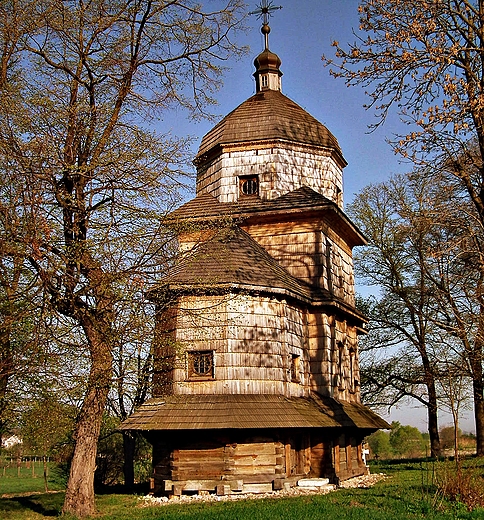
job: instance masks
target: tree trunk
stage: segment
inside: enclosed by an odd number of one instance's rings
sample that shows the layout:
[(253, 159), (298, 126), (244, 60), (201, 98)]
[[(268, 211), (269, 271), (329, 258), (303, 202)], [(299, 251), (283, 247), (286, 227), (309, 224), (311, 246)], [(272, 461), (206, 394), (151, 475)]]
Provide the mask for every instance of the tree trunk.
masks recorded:
[(122, 431), (123, 439), (124, 461), (123, 469), (126, 489), (129, 493), (133, 490), (134, 484), (134, 460), (136, 440), (135, 435), (131, 432)]
[[(104, 410), (112, 379), (112, 352), (109, 341), (109, 325), (89, 320), (83, 327), (89, 342), (91, 357), (91, 367), (89, 376), (88, 387), (76, 428), (75, 446), (66, 493), (63, 509), (63, 513), (81, 517), (95, 515), (94, 476), (96, 465), (97, 444), (102, 422)], [(103, 326), (104, 334), (99, 331)]]
[(45, 492), (47, 493), (48, 491), (48, 483), (47, 458), (45, 454), (43, 457), (43, 475)]
[(479, 380), (474, 379), (473, 383), (474, 405), (475, 424), (476, 430), (476, 452), (477, 456), (484, 456), (484, 402), (482, 378)]
[(430, 453), (431, 457), (438, 458), (441, 454), (441, 448), (438, 427), (438, 411), (437, 394), (435, 386), (435, 377), (432, 365), (428, 356), (427, 353), (425, 342), (423, 342), (419, 349), (425, 373), (425, 378), (428, 395), (427, 411), (428, 417), (428, 429), (430, 441)]
[(430, 457), (437, 458), (441, 456), (441, 449), (439, 433), (438, 428), (437, 405), (437, 401), (435, 395), (435, 389), (434, 387), (433, 398), (429, 388), (429, 403), (427, 408), (428, 412), (428, 429), (430, 441)]

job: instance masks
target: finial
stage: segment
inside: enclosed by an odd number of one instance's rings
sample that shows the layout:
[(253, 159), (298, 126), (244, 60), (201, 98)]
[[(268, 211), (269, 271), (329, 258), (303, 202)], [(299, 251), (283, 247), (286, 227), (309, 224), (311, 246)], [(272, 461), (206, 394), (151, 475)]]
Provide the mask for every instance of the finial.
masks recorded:
[(273, 11), (277, 10), (282, 9), (282, 6), (274, 6), (272, 0), (262, 0), (258, 6), (257, 5), (258, 9), (249, 13), (251, 15), (257, 15), (257, 19), (263, 18), (263, 23), (261, 31), (264, 36), (265, 40), (265, 49), (269, 49), (268, 40), (268, 36), (270, 32), (270, 27), (268, 22), (271, 15)]

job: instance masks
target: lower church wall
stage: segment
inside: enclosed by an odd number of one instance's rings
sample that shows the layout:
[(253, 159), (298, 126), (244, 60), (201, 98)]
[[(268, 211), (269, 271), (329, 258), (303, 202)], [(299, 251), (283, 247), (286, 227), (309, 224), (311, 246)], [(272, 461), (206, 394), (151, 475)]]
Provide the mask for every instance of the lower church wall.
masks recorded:
[(297, 485), (298, 480), (304, 478), (327, 478), (334, 483), (368, 472), (362, 460), (361, 442), (364, 435), (359, 431), (343, 433), (327, 430), (289, 430), (255, 431), (196, 431), (170, 432), (151, 432), (145, 435), (153, 446), (153, 468), (152, 491), (157, 494), (174, 495), (197, 492), (216, 492), (220, 494), (252, 492), (267, 492)]

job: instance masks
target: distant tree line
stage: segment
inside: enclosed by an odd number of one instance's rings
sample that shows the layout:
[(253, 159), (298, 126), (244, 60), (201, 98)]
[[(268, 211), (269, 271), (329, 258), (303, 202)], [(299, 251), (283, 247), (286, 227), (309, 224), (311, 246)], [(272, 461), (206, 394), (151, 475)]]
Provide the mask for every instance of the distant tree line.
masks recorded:
[[(370, 460), (407, 459), (427, 457), (430, 455), (430, 443), (429, 434), (420, 432), (418, 428), (408, 425), (403, 425), (396, 421), (391, 423), (392, 429), (388, 431), (380, 430), (367, 437), (365, 441), (370, 450)], [(446, 455), (454, 455), (454, 440), (457, 432), (453, 426), (448, 426), (440, 429), (441, 448)], [(474, 453), (476, 440), (475, 436), (471, 434), (463, 434), (461, 430), (457, 430), (458, 445), (458, 449), (469, 454)]]

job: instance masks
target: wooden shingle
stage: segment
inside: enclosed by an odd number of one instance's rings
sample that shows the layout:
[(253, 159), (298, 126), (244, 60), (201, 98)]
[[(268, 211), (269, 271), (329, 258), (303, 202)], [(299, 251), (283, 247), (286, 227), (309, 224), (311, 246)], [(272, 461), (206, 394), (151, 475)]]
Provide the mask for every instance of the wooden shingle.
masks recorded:
[(159, 430), (231, 429), (274, 428), (336, 428), (341, 427), (371, 429), (390, 427), (388, 423), (367, 408), (360, 404), (340, 401), (313, 393), (309, 398), (289, 398), (277, 395), (183, 395), (149, 399), (121, 425), (121, 430), (139, 430), (144, 431)]
[(267, 219), (276, 218), (287, 219), (293, 215), (298, 218), (309, 213), (316, 213), (322, 218), (332, 222), (340, 229), (352, 246), (365, 245), (367, 241), (360, 231), (336, 204), (306, 185), (298, 189), (272, 200), (251, 199), (247, 202), (227, 203), (221, 203), (212, 195), (205, 193), (199, 195), (172, 212), (166, 221), (177, 227), (177, 224), (189, 228), (191, 223), (232, 219), (238, 221), (242, 221), (255, 218), (260, 219)]
[(245, 101), (225, 117), (209, 132), (205, 135), (200, 146), (196, 161), (202, 160), (203, 156), (219, 145), (279, 139), (285, 141), (307, 144), (332, 149), (343, 159), (341, 150), (337, 140), (331, 132), (321, 123), (302, 108), (279, 91), (265, 90), (256, 94)]
[(164, 278), (163, 283), (158, 288), (168, 288), (174, 290), (188, 288), (194, 291), (200, 289), (211, 291), (221, 287), (236, 287), (285, 294), (300, 299), (310, 301), (312, 297), (312, 290), (310, 286), (294, 277), (285, 269), (278, 264), (250, 235), (237, 226), (222, 228), (209, 240), (196, 247), (192, 253), (185, 258)]

